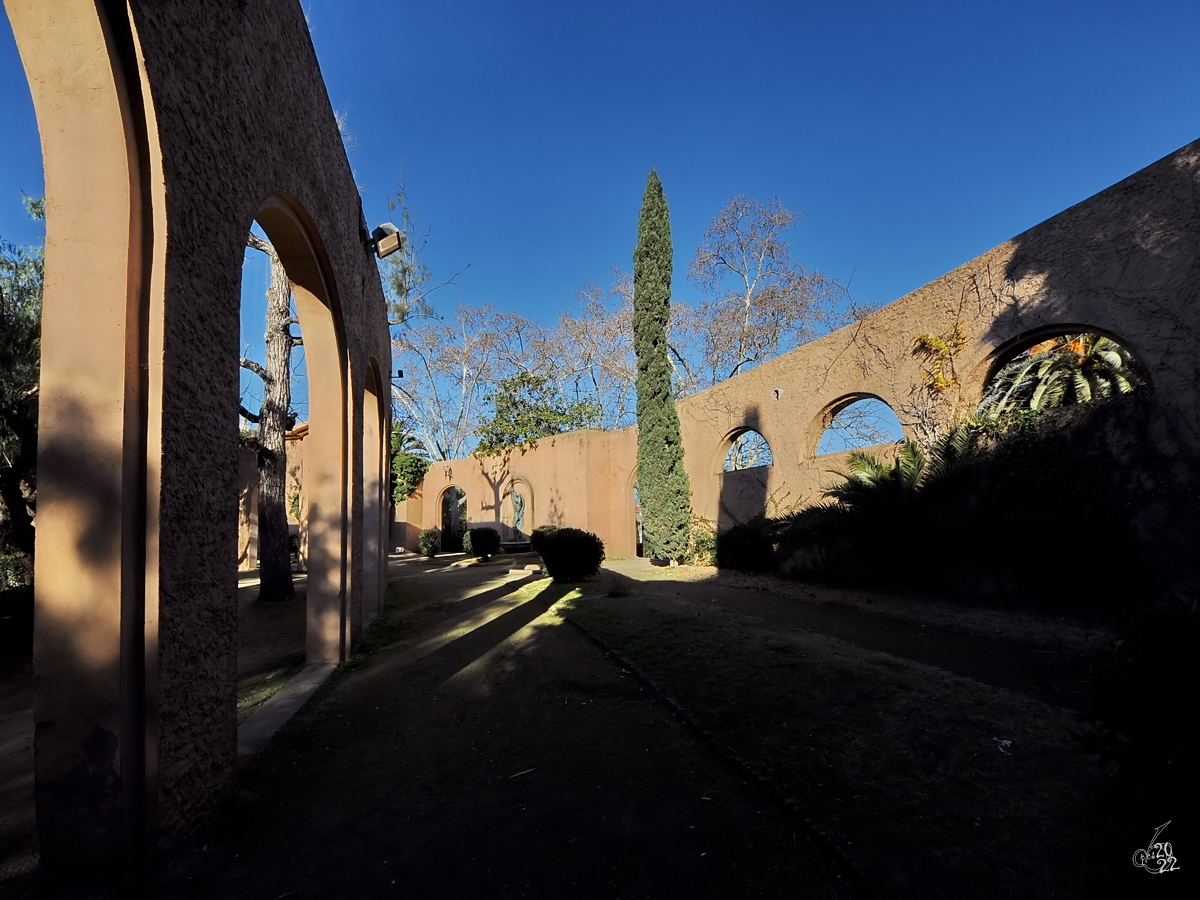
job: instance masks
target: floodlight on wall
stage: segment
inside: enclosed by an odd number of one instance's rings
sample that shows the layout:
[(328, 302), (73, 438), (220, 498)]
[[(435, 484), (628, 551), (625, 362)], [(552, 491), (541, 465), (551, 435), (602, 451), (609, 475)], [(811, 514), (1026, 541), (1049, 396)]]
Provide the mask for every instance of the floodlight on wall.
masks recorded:
[(404, 236), (394, 224), (389, 222), (379, 225), (372, 233), (372, 243), (378, 258), (382, 259), (402, 248), (404, 244)]
[(450, 464), (447, 463), (443, 465), (444, 474), (448, 478), (452, 477), (452, 472)]

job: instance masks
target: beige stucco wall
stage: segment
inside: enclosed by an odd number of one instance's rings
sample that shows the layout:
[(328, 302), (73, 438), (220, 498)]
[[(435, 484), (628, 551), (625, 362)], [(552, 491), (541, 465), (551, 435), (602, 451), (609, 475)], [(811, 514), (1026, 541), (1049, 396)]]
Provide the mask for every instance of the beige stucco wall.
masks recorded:
[[(759, 514), (776, 515), (817, 499), (845, 464), (847, 453), (816, 456), (818, 442), (833, 413), (852, 400), (875, 396), (892, 406), (910, 439), (928, 440), (932, 432), (974, 412), (990, 374), (1011, 356), (1045, 336), (1078, 330), (1103, 331), (1131, 349), (1144, 369), (1156, 414), (1152, 435), (1160, 451), (1196, 454), (1200, 449), (1200, 142), (1193, 143), (864, 318), (678, 403), (694, 512), (724, 528)], [(613, 433), (583, 432), (542, 440), (535, 451), (515, 453), (510, 460), (452, 461), (450, 478), (437, 462), (426, 477), (423, 526), (440, 525), (439, 497), (451, 482), (467, 489), (472, 523), (493, 520), (497, 477), (480, 474), (492, 469), (525, 479), (533, 488), (536, 524), (555, 522), (589, 527), (620, 555), (631, 553), (629, 484), (636, 464), (636, 429)], [(927, 389), (929, 359), (913, 352), (917, 334), (943, 335), (958, 326), (967, 343), (951, 362), (957, 383), (942, 392)], [(768, 467), (725, 473), (721, 471), (730, 443), (741, 431), (752, 428), (768, 439), (775, 463)], [(874, 450), (885, 457), (896, 449), (890, 444)]]
[(293, 287), (308, 359), (312, 416), (306, 459), (310, 553), (308, 652), (312, 660), (344, 659), (361, 633), (364, 583), (379, 560), (363, 546), (364, 482), (379, 487), (379, 477), (363, 478), (364, 382), (370, 367), (387, 372), (390, 352), (382, 292), (356, 189), (299, 3), (253, 0), (220, 7), (170, 0), (123, 3), (5, 1), (37, 111), (46, 174), (47, 247), (44, 303), (35, 627), (37, 814), (44, 874), (100, 876), (126, 858), (124, 850), (178, 830), (205, 808), (232, 776), (235, 758), (236, 574), (239, 486), (237, 427), (240, 284), (246, 234), (256, 218), (279, 250)]
[(452, 487), (460, 487), (467, 495), (468, 525), (493, 525), (507, 539), (509, 535), (503, 525), (503, 495), (515, 480), (528, 485), (525, 533), (540, 525), (572, 526), (591, 531), (603, 537), (608, 557), (627, 557), (635, 554), (636, 530), (633, 491), (633, 472), (636, 462), (636, 430), (629, 428), (612, 432), (586, 430), (540, 439), (532, 447), (516, 448), (501, 456), (434, 462), (421, 487), (420, 521), (409, 522), (410, 530), (441, 526), (442, 495)]

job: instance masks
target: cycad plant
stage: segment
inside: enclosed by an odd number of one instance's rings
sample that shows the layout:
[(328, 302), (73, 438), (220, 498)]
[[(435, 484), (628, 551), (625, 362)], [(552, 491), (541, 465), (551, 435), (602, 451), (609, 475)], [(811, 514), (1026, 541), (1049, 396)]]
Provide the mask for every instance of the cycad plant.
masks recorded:
[(890, 465), (867, 452), (856, 451), (849, 455), (846, 471), (836, 472), (843, 480), (824, 491), (824, 501), (776, 520), (774, 534), (781, 570), (786, 574), (801, 576), (810, 575), (834, 579), (873, 582), (886, 578), (899, 561), (897, 537), (901, 534), (921, 487), (927, 457), (916, 442), (905, 442)]
[(1129, 351), (1113, 339), (1094, 333), (1062, 336), (1036, 345), (1001, 368), (993, 378), (978, 411), (978, 415), (993, 418), (1015, 410), (1042, 410), (1058, 406), (1098, 401), (1133, 392), (1141, 383)]
[(931, 506), (952, 501), (963, 474), (978, 460), (989, 443), (989, 428), (974, 420), (951, 430), (935, 443), (927, 455), (916, 442), (905, 442), (890, 463), (860, 450), (850, 454), (846, 469), (835, 473), (843, 479), (824, 491), (824, 501), (775, 521), (773, 530), (781, 570), (786, 574), (863, 582), (903, 583), (912, 580), (913, 564), (925, 545), (936, 543), (937, 524), (929, 516)]

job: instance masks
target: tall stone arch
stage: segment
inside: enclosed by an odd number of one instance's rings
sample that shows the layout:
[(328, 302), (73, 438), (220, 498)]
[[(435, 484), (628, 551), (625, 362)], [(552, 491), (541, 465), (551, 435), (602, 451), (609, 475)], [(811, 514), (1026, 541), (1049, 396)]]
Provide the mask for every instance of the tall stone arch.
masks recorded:
[[(5, 1), (27, 75), (41, 132), (47, 196), (47, 274), (44, 298), (35, 628), (37, 818), (44, 876), (119, 874), (159, 839), (195, 819), (232, 775), (235, 760), (236, 588), (236, 426), (239, 286), (245, 236), (256, 218), (280, 251), (293, 286), (308, 351), (312, 410), (309, 659), (344, 659), (361, 628), (364, 557), (363, 407), (368, 358), (389, 358), (384, 301), (359, 200), (299, 4), (250, 0), (221, 8), (169, 0)], [(385, 434), (387, 410), (375, 413)]]

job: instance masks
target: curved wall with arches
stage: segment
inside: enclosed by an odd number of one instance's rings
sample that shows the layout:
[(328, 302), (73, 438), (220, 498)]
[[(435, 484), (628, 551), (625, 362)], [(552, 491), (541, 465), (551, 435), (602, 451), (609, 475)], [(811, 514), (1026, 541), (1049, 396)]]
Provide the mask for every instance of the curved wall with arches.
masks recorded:
[[(1079, 331), (1110, 336), (1130, 352), (1143, 385), (1148, 419), (1144, 437), (1158, 453), (1200, 455), (1200, 265), (1200, 144), (1199, 140), (866, 317), (677, 403), (695, 514), (723, 529), (758, 515), (776, 516), (818, 500), (852, 450), (821, 453), (821, 438), (839, 412), (864, 399), (880, 402), (897, 415), (900, 433), (865, 449), (887, 460), (898, 450), (898, 438), (928, 444), (948, 426), (974, 414), (995, 371), (1018, 353), (1045, 338)], [(569, 524), (597, 531), (615, 555), (632, 555), (636, 537), (632, 473), (636, 467), (636, 427), (616, 432), (578, 432), (541, 440), (534, 451), (519, 453), (519, 466), (541, 497), (538, 523)], [(725, 472), (724, 463), (736, 438), (752, 430), (763, 436), (770, 448), (772, 464)], [(505, 471), (516, 463), (509, 456), (449, 462), (455, 470)], [(485, 502), (471, 512), (471, 521), (489, 522), (494, 514)], [(428, 499), (420, 513), (424, 522), (437, 521)], [(478, 478), (484, 497), (495, 475)], [(426, 482), (441, 482), (434, 466)]]
[(383, 504), (379, 451), (371, 449), (387, 431), (387, 404), (365, 401), (368, 359), (390, 359), (384, 301), (357, 193), (300, 6), (252, 0), (219, 11), (183, 2), (9, 2), (5, 4), (34, 97), (46, 171), (47, 271), (44, 299), (37, 592), (37, 815), (43, 870), (98, 874), (196, 817), (231, 777), (235, 762), (236, 577), (229, 556), (236, 542), (238, 317), (242, 254), (251, 222), (257, 219), (284, 259), (305, 336), (311, 387), (308, 493), (310, 516), (309, 661), (334, 663), (346, 656), (361, 630), (364, 590), (381, 591), (380, 557), (364, 536), (364, 520)]
[[(855, 399), (878, 398), (896, 413), (906, 438), (926, 443), (941, 429), (974, 413), (995, 370), (1023, 349), (1049, 336), (1090, 331), (1112, 337), (1131, 352), (1152, 402), (1150, 437), (1164, 452), (1200, 453), (1200, 266), (1200, 141), (1193, 143), (855, 323), (678, 403), (695, 513), (719, 522), (726, 507), (722, 482), (708, 465), (728, 435), (745, 425), (750, 414), (769, 438), (774, 458), (763, 487), (767, 515), (819, 498), (846, 453), (817, 454), (820, 438), (836, 412)], [(895, 444), (873, 448), (885, 457)]]

